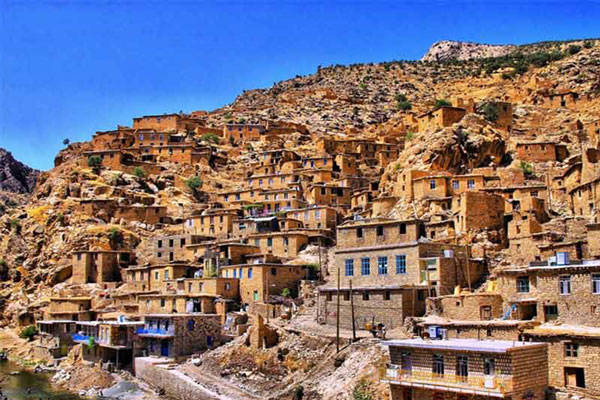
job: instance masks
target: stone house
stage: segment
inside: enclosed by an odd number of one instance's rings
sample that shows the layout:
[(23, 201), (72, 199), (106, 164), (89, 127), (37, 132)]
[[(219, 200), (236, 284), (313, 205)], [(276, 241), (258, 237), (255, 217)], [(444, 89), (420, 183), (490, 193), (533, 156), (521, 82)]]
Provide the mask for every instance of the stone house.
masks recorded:
[(324, 205), (336, 207), (350, 207), (351, 201), (352, 189), (347, 187), (336, 186), (332, 184), (327, 184), (322, 183), (318, 184), (313, 184), (309, 185), (305, 192), (305, 197), (308, 203), (316, 205)]
[(134, 290), (160, 290), (163, 286), (163, 282), (175, 279), (186, 278), (201, 277), (203, 272), (203, 267), (200, 265), (190, 264), (182, 262), (174, 262), (165, 264), (141, 266), (131, 266), (126, 270), (127, 278), (127, 282), (130, 288)]
[(235, 299), (239, 298), (239, 280), (234, 278), (210, 277), (204, 277), (202, 278), (182, 278), (174, 280), (164, 281), (161, 291), (163, 293), (188, 294), (206, 294), (217, 297), (227, 299)]
[(418, 128), (419, 132), (423, 132), (433, 130), (437, 130), (451, 126), (461, 120), (466, 114), (466, 109), (457, 107), (446, 106), (442, 106), (418, 116)]
[(592, 121), (590, 122), (585, 125), (585, 129), (590, 142), (597, 147), (600, 145), (600, 119), (596, 119), (598, 120)]
[[(154, 262), (161, 264), (173, 262), (180, 262), (184, 261), (191, 262), (194, 260), (189, 251), (187, 246), (197, 244), (211, 239), (211, 237), (187, 233), (189, 234), (169, 235), (154, 236), (153, 240), (154, 244)], [(184, 225), (188, 225), (189, 218)]]
[(305, 228), (316, 229), (335, 229), (339, 219), (337, 210), (333, 207), (325, 205), (311, 205), (310, 207), (286, 211), (286, 217), (301, 221)]
[(39, 334), (39, 340), (34, 346), (34, 357), (37, 359), (52, 362), (56, 359), (64, 357), (67, 355), (73, 344), (72, 337), (75, 327), (75, 321), (69, 320), (38, 320), (36, 324)]
[(505, 203), (505, 199), (500, 195), (492, 193), (469, 191), (471, 192), (464, 192), (457, 197), (453, 197), (453, 209), (457, 211), (457, 215), (455, 215), (455, 229), (458, 233), (484, 229), (493, 230), (501, 229), (503, 226)]
[(271, 189), (269, 190), (285, 189), (289, 188), (291, 184), (299, 182), (299, 174), (291, 173), (280, 174), (258, 175), (252, 175), (247, 181), (249, 188), (254, 189)]
[(589, 256), (595, 259), (600, 259), (600, 223), (592, 223), (587, 225), (587, 237)]
[(501, 295), (497, 293), (481, 292), (473, 293), (468, 292), (436, 297), (427, 299), (427, 315), (436, 315), (447, 319), (462, 320), (486, 321), (500, 318), (504, 315), (503, 304), (503, 299)]
[(260, 252), (266, 253), (270, 253), (278, 257), (286, 259), (292, 259), (298, 257), (300, 251), (301, 251), (309, 244), (309, 235), (304, 231), (286, 231), (282, 232), (275, 232), (251, 234), (247, 237), (249, 244), (260, 247)]
[(260, 140), (262, 136), (265, 132), (265, 126), (260, 124), (228, 124), (223, 127), (223, 138), (230, 143), (238, 143), (244, 141), (255, 141)]
[(394, 196), (378, 196), (371, 201), (371, 217), (375, 217), (379, 216), (386, 215), (393, 209), (397, 202), (398, 198)]
[(93, 136), (91, 142), (92, 148), (95, 150), (111, 150), (120, 149), (132, 146), (135, 141), (134, 133), (135, 129), (119, 127), (117, 130), (105, 131), (97, 131)]
[(499, 270), (495, 272), (498, 291), (503, 297), (505, 303), (511, 305), (511, 318), (520, 320), (533, 319), (544, 323), (553, 322), (567, 324), (574, 324), (600, 327), (600, 319), (589, 317), (600, 313), (600, 261), (596, 260), (570, 261), (567, 253), (559, 253), (553, 259), (542, 262), (532, 262), (528, 267)]
[(577, 109), (581, 100), (579, 94), (575, 92), (571, 91), (564, 91), (566, 92), (548, 93), (543, 95), (541, 99), (541, 105), (552, 108), (560, 108), (558, 107), (573, 109)]
[(236, 238), (244, 238), (249, 234), (272, 232), (277, 232), (282, 230), (280, 222), (281, 218), (274, 215), (273, 216), (259, 217), (251, 217), (233, 220), (233, 231), (232, 236)]
[(144, 326), (137, 329), (136, 334), (141, 340), (139, 354), (144, 355), (178, 358), (187, 356), (203, 350), (212, 348), (219, 343), (221, 329), (220, 316), (215, 314), (150, 314), (144, 316)]
[(592, 217), (599, 213), (600, 203), (600, 177), (579, 185), (568, 191), (572, 212), (577, 215)]
[(586, 394), (594, 398), (600, 395), (600, 365), (597, 361), (600, 356), (600, 329), (574, 326), (575, 325), (562, 325), (545, 324), (525, 330), (523, 335), (526, 340), (548, 343), (549, 375), (549, 384), (555, 388), (571, 390), (575, 390), (578, 394)]
[(193, 130), (197, 123), (195, 123), (184, 115), (180, 114), (167, 114), (163, 115), (151, 115), (133, 118), (133, 128), (137, 130), (152, 130), (160, 132), (169, 132), (174, 131), (178, 132), (183, 131)]
[(137, 221), (152, 225), (160, 223), (167, 223), (167, 206), (131, 205), (117, 205), (114, 210), (113, 218), (122, 219), (129, 221)]
[(385, 342), (390, 351), (390, 363), (382, 373), (382, 382), (390, 384), (390, 398), (394, 400), (485, 399), (503, 398), (508, 399), (532, 399), (542, 400), (546, 398), (545, 392), (548, 386), (548, 349), (545, 343), (492, 340), (457, 339), (438, 340), (406, 339)]
[(546, 207), (548, 199), (548, 193), (547, 186), (542, 184), (532, 185), (522, 186), (485, 188), (482, 190), (491, 193), (501, 194), (505, 199), (505, 213), (513, 213), (511, 212), (524, 213), (533, 212), (541, 223), (547, 220), (546, 213)]
[(84, 321), (93, 319), (92, 302), (92, 297), (74, 296), (70, 297), (52, 297), (51, 296), (46, 319), (53, 320)]
[(538, 141), (536, 142), (516, 142), (516, 148), (517, 158), (522, 161), (531, 162), (563, 161), (570, 156), (566, 145), (547, 141), (544, 142)]
[(118, 282), (123, 280), (121, 269), (127, 267), (133, 260), (133, 254), (128, 251), (90, 250), (83, 251), (72, 251), (72, 274), (71, 283), (76, 284), (97, 283), (101, 284), (107, 282)]
[(240, 264), (244, 264), (248, 256), (255, 254), (261, 253), (261, 249), (259, 245), (232, 241), (230, 242), (220, 242), (216, 243), (212, 246), (205, 249), (204, 254), (201, 259), (204, 263), (205, 270), (217, 274), (219, 269), (224, 266)]
[(227, 205), (231, 207), (237, 204), (239, 206), (235, 208), (241, 208), (241, 205), (258, 201), (258, 195), (263, 189), (240, 189), (242, 190), (230, 191), (222, 192), (217, 194), (217, 199), (219, 203)]
[(251, 264), (224, 266), (220, 271), (220, 276), (224, 278), (235, 278), (239, 279), (239, 287), (241, 302), (245, 305), (249, 305), (255, 302), (266, 303), (270, 295), (281, 295), (282, 291), (287, 288), (293, 294), (298, 292), (300, 281), (307, 278), (308, 271), (306, 266), (300, 265), (273, 263), (262, 263), (258, 264)]
[(138, 301), (139, 309), (141, 314), (150, 314), (159, 313), (166, 314), (189, 313), (196, 313), (215, 314), (216, 310), (215, 301), (217, 296), (206, 293), (187, 293), (181, 292), (179, 293), (175, 290), (172, 291), (168, 289), (164, 293), (150, 294), (146, 294), (138, 296)]

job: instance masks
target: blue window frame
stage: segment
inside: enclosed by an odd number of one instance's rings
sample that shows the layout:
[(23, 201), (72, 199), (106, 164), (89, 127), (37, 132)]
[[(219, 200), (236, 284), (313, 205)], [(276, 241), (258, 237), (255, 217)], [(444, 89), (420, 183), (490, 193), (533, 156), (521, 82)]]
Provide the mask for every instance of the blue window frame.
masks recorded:
[(370, 275), (370, 258), (369, 258), (366, 257), (361, 259), (361, 274), (365, 276), (368, 275)]
[(234, 267), (233, 272), (233, 278), (236, 278), (237, 276), (237, 271)]
[(247, 276), (248, 274), (248, 279), (251, 279), (252, 277), (252, 268), (248, 268), (248, 272)]
[(381, 275), (387, 275), (388, 271), (388, 257), (386, 256), (379, 256), (378, 259), (378, 274)]
[(354, 260), (352, 259), (346, 259), (345, 262), (345, 276), (353, 276), (354, 274)]
[(405, 253), (400, 255), (396, 255), (396, 273), (399, 274), (405, 274), (406, 272), (406, 257)]
[(242, 279), (243, 276), (243, 272), (241, 267), (239, 268), (239, 272), (238, 274), (240, 279)]

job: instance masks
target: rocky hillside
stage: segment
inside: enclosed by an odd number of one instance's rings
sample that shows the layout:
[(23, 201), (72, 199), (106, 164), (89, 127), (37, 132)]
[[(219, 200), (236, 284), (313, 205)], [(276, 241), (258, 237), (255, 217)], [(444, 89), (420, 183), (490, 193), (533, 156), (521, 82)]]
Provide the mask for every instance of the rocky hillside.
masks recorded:
[(446, 61), (454, 59), (457, 60), (466, 60), (504, 56), (513, 52), (517, 47), (513, 45), (493, 45), (476, 43), (444, 40), (434, 43), (428, 50), (426, 54), (422, 57), (421, 61)]
[(10, 152), (4, 149), (0, 148), (0, 191), (19, 193), (29, 193), (34, 189), (37, 178), (40, 172), (25, 165), (14, 158)]

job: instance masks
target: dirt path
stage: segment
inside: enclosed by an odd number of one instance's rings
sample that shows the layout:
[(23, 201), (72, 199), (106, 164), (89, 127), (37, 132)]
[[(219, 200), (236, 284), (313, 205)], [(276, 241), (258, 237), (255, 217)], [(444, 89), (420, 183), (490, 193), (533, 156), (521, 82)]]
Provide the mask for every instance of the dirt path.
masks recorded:
[(178, 371), (191, 379), (205, 390), (202, 391), (207, 395), (212, 397), (206, 400), (239, 400), (254, 399), (259, 400), (263, 398), (255, 395), (240, 388), (221, 378), (210, 373), (205, 370), (201, 370), (193, 365), (187, 364), (180, 367)]

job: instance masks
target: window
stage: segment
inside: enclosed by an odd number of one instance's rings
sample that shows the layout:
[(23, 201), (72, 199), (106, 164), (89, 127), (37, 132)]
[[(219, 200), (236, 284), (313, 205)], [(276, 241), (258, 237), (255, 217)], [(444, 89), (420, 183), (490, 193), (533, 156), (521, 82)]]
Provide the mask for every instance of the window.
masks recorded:
[(247, 275), (248, 279), (252, 279), (252, 272), (253, 274), (252, 268), (248, 268), (248, 272)]
[(434, 190), (435, 188), (436, 190), (436, 181), (434, 180), (430, 180), (430, 189)]
[(272, 269), (271, 267), (271, 275), (275, 276), (277, 273), (277, 268), (273, 267)]
[(492, 358), (484, 358), (484, 375), (495, 375), (495, 360)]
[(387, 275), (388, 271), (388, 260), (387, 256), (379, 256), (378, 259), (378, 274), (381, 275)]
[(363, 301), (369, 301), (369, 293), (367, 291), (363, 291), (362, 293), (362, 297)]
[(388, 301), (391, 300), (391, 291), (384, 291), (383, 298), (384, 301)]
[(444, 375), (444, 356), (441, 354), (434, 354), (433, 357), (433, 364), (432, 371), (434, 375)]
[(475, 181), (473, 180), (469, 180), (468, 179), (467, 184), (468, 189), (471, 189), (475, 188)]
[(384, 234), (384, 230), (383, 226), (377, 226), (376, 229), (376, 235), (379, 236), (383, 236)]
[(406, 234), (406, 225), (405, 223), (401, 223), (399, 226), (399, 233), (402, 234)]
[(271, 238), (267, 238), (267, 245), (268, 247), (272, 247), (273, 243), (273, 239)]
[(166, 302), (164, 298), (160, 300), (160, 306), (164, 308), (166, 306)]
[(567, 276), (561, 276), (559, 279), (559, 291), (561, 295), (569, 295), (571, 292), (571, 287), (570, 276), (566, 275)]
[(453, 190), (458, 190), (459, 188), (459, 181), (455, 180), (452, 181), (452, 186)]
[(331, 302), (332, 300), (332, 292), (326, 292), (326, 301)]
[(405, 274), (406, 272), (406, 255), (402, 254), (403, 255), (396, 255), (396, 274)]
[(186, 242), (186, 239), (185, 238), (181, 238), (180, 241), (180, 247), (181, 247), (185, 246)]
[(468, 357), (466, 356), (457, 356), (457, 361), (456, 374), (459, 379), (459, 380), (466, 381), (468, 377), (469, 373), (468, 372)]
[(157, 280), (161, 279), (159, 277), (159, 273), (157, 270), (155, 273), (155, 280), (159, 281)]
[(517, 292), (520, 293), (529, 293), (530, 289), (530, 285), (529, 276), (519, 276), (516, 281), (517, 287)]
[(600, 294), (600, 274), (593, 274), (591, 275), (592, 293), (595, 294)]
[(169, 270), (165, 270), (164, 273), (164, 279), (167, 280), (169, 279)]
[(564, 346), (564, 351), (565, 357), (578, 357), (578, 349), (579, 345), (575, 343), (565, 343)]
[(188, 321), (187, 327), (188, 325), (188, 331), (193, 331), (195, 326), (195, 321), (193, 319), (191, 319), (189, 320)]
[(370, 275), (370, 258), (362, 258), (361, 261), (361, 275), (365, 276)]
[(353, 276), (354, 274), (354, 260), (352, 259), (346, 259), (345, 262), (345, 276)]
[(237, 278), (237, 271), (234, 267), (233, 272), (233, 278)]
[(357, 228), (356, 233), (356, 237), (358, 238), (362, 238), (363, 236), (363, 229), (361, 228)]

